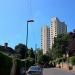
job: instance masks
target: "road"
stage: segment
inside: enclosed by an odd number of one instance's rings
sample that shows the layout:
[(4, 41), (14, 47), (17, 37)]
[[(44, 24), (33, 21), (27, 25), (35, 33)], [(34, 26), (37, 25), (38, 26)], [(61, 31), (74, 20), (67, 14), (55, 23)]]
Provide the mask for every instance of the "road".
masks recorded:
[(60, 69), (54, 68), (51, 68), (47, 69), (43, 69), (43, 75), (75, 75), (75, 72), (68, 71)]

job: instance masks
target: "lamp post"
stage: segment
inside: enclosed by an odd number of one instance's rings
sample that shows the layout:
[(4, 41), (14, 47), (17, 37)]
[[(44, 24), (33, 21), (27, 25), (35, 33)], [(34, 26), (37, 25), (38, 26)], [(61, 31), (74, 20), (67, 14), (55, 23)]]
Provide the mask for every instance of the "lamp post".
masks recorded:
[[(27, 29), (26, 40), (26, 50), (27, 50), (28, 38), (28, 25), (30, 22), (34, 22), (34, 20), (28, 20), (27, 23)], [(26, 75), (26, 60), (25, 62), (25, 75)], [(26, 51), (25, 53), (25, 60), (26, 58)]]
[(27, 48), (28, 40), (28, 26), (29, 22), (34, 22), (34, 20), (28, 20), (27, 23), (27, 30), (26, 41), (26, 46)]

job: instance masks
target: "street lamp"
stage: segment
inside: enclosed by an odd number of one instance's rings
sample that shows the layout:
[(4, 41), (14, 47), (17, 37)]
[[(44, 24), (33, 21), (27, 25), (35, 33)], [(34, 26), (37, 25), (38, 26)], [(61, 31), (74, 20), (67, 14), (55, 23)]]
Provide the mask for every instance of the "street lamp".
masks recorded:
[[(26, 50), (27, 50), (28, 38), (28, 25), (30, 22), (34, 22), (34, 20), (28, 20), (27, 23), (27, 29), (26, 40)], [(26, 73), (26, 60), (25, 62), (25, 75)], [(26, 57), (26, 51), (25, 53), (25, 59)]]
[(27, 30), (26, 41), (26, 46), (27, 48), (28, 40), (28, 26), (29, 22), (34, 22), (34, 20), (28, 20), (27, 23)]

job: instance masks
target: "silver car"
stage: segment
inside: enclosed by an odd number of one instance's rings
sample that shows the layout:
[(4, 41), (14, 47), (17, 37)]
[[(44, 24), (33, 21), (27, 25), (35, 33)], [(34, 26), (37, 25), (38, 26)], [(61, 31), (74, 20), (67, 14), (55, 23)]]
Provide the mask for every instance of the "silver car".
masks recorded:
[(43, 75), (42, 68), (38, 66), (32, 66), (28, 69), (27, 74), (28, 75)]

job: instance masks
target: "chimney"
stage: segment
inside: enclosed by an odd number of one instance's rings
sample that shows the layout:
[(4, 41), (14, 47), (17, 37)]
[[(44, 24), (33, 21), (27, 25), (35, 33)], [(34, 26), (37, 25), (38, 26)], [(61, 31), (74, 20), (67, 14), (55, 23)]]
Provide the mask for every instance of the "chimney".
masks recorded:
[(8, 47), (8, 43), (4, 43), (4, 47), (7, 48)]

